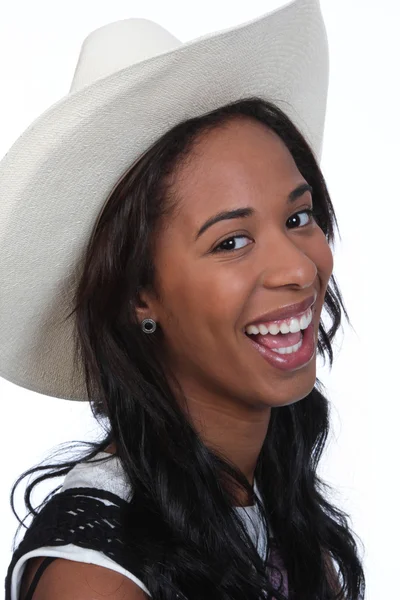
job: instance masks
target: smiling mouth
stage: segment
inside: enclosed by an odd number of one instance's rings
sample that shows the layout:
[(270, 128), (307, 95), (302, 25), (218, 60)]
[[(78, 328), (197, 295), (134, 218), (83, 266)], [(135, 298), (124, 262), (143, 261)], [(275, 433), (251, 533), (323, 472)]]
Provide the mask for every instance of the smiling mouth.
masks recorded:
[[(316, 351), (316, 346), (314, 320), (312, 319), (307, 328), (295, 333), (284, 334), (280, 333), (274, 336), (270, 334), (265, 336), (261, 334), (254, 335), (245, 333), (252, 346), (264, 360), (279, 370), (288, 371), (295, 371), (308, 365), (314, 356)], [(266, 345), (266, 337), (270, 338), (268, 345)]]
[[(305, 329), (301, 329), (297, 332), (293, 333), (290, 332), (286, 334), (281, 332), (274, 334), (249, 334), (245, 332), (246, 337), (255, 342), (274, 351), (291, 348), (294, 346), (298, 345), (304, 336)], [(311, 325), (312, 321), (311, 321), (307, 328)]]
[[(273, 321), (266, 323), (261, 322), (258, 324), (255, 323), (245, 327), (243, 331), (248, 337), (253, 336), (262, 336), (270, 340), (286, 336), (294, 335), (298, 332), (291, 332), (289, 327), (300, 327), (299, 331), (304, 331), (314, 319), (315, 313), (315, 303), (307, 309), (294, 317)], [(291, 322), (295, 319), (296, 323)], [(279, 330), (283, 328), (283, 332)]]
[(263, 329), (263, 323), (258, 327), (256, 326), (253, 331), (243, 331), (248, 339), (252, 342), (275, 354), (283, 355), (295, 353), (300, 350), (305, 334), (310, 328), (314, 329), (315, 315), (315, 303), (305, 311), (298, 320), (297, 327), (300, 326), (299, 331), (287, 331), (289, 325), (291, 325), (289, 318), (285, 323), (286, 331), (281, 331), (277, 331), (276, 325), (273, 325), (273, 329), (270, 333), (266, 327)]

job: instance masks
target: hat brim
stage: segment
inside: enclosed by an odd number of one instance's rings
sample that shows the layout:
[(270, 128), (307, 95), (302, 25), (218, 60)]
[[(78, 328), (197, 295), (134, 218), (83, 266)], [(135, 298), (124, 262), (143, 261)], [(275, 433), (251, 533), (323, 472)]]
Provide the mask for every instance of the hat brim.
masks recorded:
[(72, 319), (62, 322), (72, 308), (71, 297), (78, 279), (84, 252), (103, 204), (117, 182), (136, 159), (162, 135), (181, 121), (201, 115), (222, 105), (243, 97), (260, 96), (279, 105), (304, 134), (319, 162), (321, 155), (328, 85), (328, 48), (326, 32), (318, 0), (296, 0), (246, 23), (191, 40), (176, 49), (127, 67), (64, 97), (39, 116), (16, 141), (0, 163), (0, 282), (0, 376), (19, 386), (52, 397), (75, 400), (88, 400), (82, 371), (77, 370), (73, 362), (74, 329)]

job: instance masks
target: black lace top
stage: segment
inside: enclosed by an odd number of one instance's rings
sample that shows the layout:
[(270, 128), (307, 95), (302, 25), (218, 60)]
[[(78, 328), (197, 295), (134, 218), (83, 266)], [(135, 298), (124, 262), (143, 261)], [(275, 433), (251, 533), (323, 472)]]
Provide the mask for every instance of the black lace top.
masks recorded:
[[(143, 566), (139, 563), (132, 565), (131, 557), (128, 563), (127, 554), (123, 546), (120, 518), (120, 508), (127, 502), (115, 494), (105, 490), (94, 488), (71, 488), (54, 495), (51, 499), (33, 520), (24, 537), (14, 552), (7, 571), (5, 587), (6, 591), (5, 600), (19, 600), (17, 593), (17, 586), (19, 593), (20, 581), (12, 581), (12, 575), (15, 567), (21, 558), (27, 560), (27, 554), (37, 549), (53, 547), (55, 551), (59, 547), (71, 544), (77, 547), (93, 550), (104, 555), (128, 571), (133, 571), (140, 580)], [(68, 556), (74, 560), (81, 560), (75, 549), (71, 549)], [(49, 554), (46, 552), (36, 552), (37, 556)], [(56, 552), (54, 558), (62, 556)], [(28, 598), (34, 591), (32, 586)], [(108, 504), (104, 504), (104, 500), (108, 500)], [(44, 565), (51, 564), (49, 560)]]
[[(101, 452), (95, 458), (108, 457), (108, 461), (93, 463), (89, 461), (77, 465), (66, 475), (62, 489), (52, 497), (32, 521), (23, 538), (15, 550), (8, 568), (5, 581), (5, 600), (29, 600), (44, 569), (58, 557), (100, 565), (117, 571), (128, 577), (150, 595), (143, 578), (144, 565), (138, 556), (133, 557), (126, 550), (120, 516), (128, 504), (129, 490), (122, 468), (117, 457)], [(267, 548), (266, 538), (257, 526), (257, 517), (254, 521), (254, 507), (235, 507), (244, 518), (250, 534), (258, 548), (261, 555), (265, 555)], [(36, 573), (27, 596), (23, 599), (19, 597), (22, 575), (28, 559), (34, 556), (47, 557), (42, 563)], [(270, 559), (282, 568), (279, 555), (270, 538)]]

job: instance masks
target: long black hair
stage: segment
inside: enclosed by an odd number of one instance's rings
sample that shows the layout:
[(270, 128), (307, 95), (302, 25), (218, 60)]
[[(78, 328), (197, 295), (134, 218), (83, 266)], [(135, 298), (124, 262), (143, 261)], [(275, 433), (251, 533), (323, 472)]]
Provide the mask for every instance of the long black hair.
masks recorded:
[[(235, 501), (234, 490), (220, 484), (222, 479), (232, 481), (252, 497), (252, 489), (244, 474), (202, 441), (168, 383), (159, 352), (163, 332), (159, 327), (153, 335), (144, 335), (134, 309), (140, 302), (139, 294), (142, 287), (156, 288), (152, 243), (157, 230), (176, 207), (172, 189), (174, 173), (202, 135), (234, 118), (250, 117), (266, 125), (282, 138), (307, 182), (312, 186), (316, 220), (331, 245), (334, 241), (334, 225), (339, 228), (326, 184), (311, 147), (286, 114), (271, 102), (251, 96), (178, 124), (161, 137), (130, 169), (113, 190), (91, 235), (73, 305), (76, 327), (75, 359), (83, 364), (87, 390), (93, 415), (102, 425), (105, 434), (99, 442), (80, 442), (87, 447), (78, 459), (30, 468), (15, 481), (10, 498), (12, 510), (22, 525), (14, 507), (14, 492), (21, 479), (37, 471), (48, 470), (27, 486), (24, 498), (29, 513), (38, 515), (29, 498), (34, 487), (42, 480), (67, 474), (73, 466), (95, 456), (112, 442), (134, 493), (126, 518), (126, 529), (135, 539), (135, 548), (145, 556), (146, 566), (144, 582), (154, 600), (185, 597), (191, 600), (256, 600), (273, 597), (282, 600), (288, 597), (272, 585), (269, 577), (273, 568), (268, 555), (264, 561), (242, 527), (233, 507)], [(328, 501), (326, 490), (329, 486), (316, 473), (329, 431), (329, 405), (318, 377), (312, 391), (300, 401), (272, 409), (268, 430), (254, 472), (261, 499), (254, 498), (266, 528), (271, 527), (288, 574), (289, 598), (298, 600), (363, 599), (365, 585), (364, 574), (349, 516)], [(340, 326), (342, 312), (349, 319), (333, 274), (326, 292), (324, 306), (332, 322), (329, 331), (320, 320), (317, 352), (333, 361), (332, 340)], [(141, 527), (134, 528), (140, 514)], [(42, 508), (57, 488), (42, 503)]]

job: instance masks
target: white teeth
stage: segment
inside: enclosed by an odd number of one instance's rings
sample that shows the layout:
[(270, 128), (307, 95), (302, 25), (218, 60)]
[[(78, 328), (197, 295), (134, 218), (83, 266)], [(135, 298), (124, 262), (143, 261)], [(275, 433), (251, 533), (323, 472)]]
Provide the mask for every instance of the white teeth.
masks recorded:
[(292, 346), (284, 348), (272, 349), (272, 351), (277, 353), (284, 354), (290, 354), (295, 352), (302, 346), (303, 342), (303, 337), (298, 343)]
[(300, 331), (300, 323), (299, 319), (295, 318), (293, 319), (291, 319), (289, 328), (291, 333), (295, 333)]
[(268, 334), (276, 335), (279, 333), (286, 334), (290, 332), (295, 333), (308, 327), (312, 319), (312, 309), (310, 308), (299, 318), (292, 318), (289, 323), (283, 322), (281, 324), (275, 323), (268, 326), (261, 324), (259, 326), (253, 325), (248, 326), (245, 328), (245, 332), (250, 335), (255, 335), (260, 334), (264, 335)]
[(247, 334), (258, 334), (259, 332), (259, 331), (258, 327), (254, 325), (249, 325), (251, 326), (247, 326), (245, 330)]
[(270, 334), (277, 335), (280, 331), (280, 326), (277, 324), (271, 324), (271, 325), (267, 327), (265, 325), (265, 329), (267, 329), (267, 332), (272, 333)]
[(302, 329), (306, 329), (309, 323), (307, 323), (307, 319), (306, 315), (303, 315), (300, 320), (300, 328)]
[(279, 328), (279, 329), (282, 334), (286, 334), (290, 332), (290, 329), (288, 324), (283, 322)]

